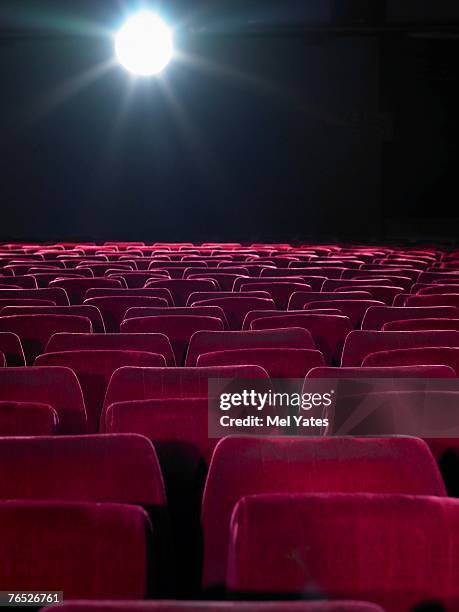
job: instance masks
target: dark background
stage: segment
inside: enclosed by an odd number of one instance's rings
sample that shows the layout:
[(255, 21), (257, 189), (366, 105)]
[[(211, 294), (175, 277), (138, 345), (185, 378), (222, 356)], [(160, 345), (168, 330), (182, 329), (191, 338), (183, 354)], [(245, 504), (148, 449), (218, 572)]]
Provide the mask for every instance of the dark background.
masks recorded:
[(288, 240), (321, 239), (456, 238), (458, 226), (457, 206), (459, 74), (459, 2), (404, 0), (373, 1), (338, 0), (195, 2), (163, 1), (157, 10), (177, 28), (176, 39), (180, 52), (196, 61), (174, 61), (159, 79), (132, 79), (118, 66), (99, 76), (96, 66), (111, 59), (113, 50), (109, 31), (115, 31), (127, 13), (140, 7), (138, 2), (71, 0), (2, 0), (0, 7), (0, 240), (108, 239), (145, 240)]

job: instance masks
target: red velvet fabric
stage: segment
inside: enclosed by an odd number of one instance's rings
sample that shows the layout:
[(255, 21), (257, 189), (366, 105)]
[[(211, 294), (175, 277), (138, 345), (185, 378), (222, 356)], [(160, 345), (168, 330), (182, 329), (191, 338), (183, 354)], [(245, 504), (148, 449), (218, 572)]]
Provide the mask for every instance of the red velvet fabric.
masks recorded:
[(20, 298), (15, 299), (0, 299), (0, 313), (5, 307), (10, 306), (54, 306), (56, 305), (53, 301), (49, 300), (33, 299), (18, 299)]
[(454, 306), (458, 308), (457, 312), (457, 316), (459, 316), (459, 289), (457, 293), (450, 293), (430, 295), (422, 295), (408, 296), (404, 304), (409, 307), (419, 307), (442, 306)]
[(435, 330), (446, 330), (459, 331), (459, 318), (454, 319), (440, 318), (431, 318), (427, 319), (409, 319), (402, 321), (392, 321), (384, 324), (382, 328), (383, 331), (412, 331)]
[(85, 292), (91, 288), (123, 288), (123, 283), (117, 279), (109, 279), (105, 277), (101, 277), (99, 278), (87, 278), (69, 279), (55, 280), (50, 283), (50, 288), (63, 288), (67, 293), (71, 304), (82, 304), (85, 298)]
[(127, 310), (124, 317), (126, 319), (148, 317), (148, 316), (177, 315), (207, 316), (221, 319), (226, 329), (228, 325), (224, 311), (220, 307), (214, 306), (192, 307), (169, 307), (134, 307)]
[(257, 365), (263, 368), (272, 379), (293, 379), (304, 378), (311, 369), (325, 364), (322, 353), (317, 350), (281, 348), (251, 348), (243, 349), (224, 350), (201, 354), (198, 358), (197, 367), (236, 365)]
[(102, 289), (92, 288), (94, 289), (88, 289), (85, 294), (85, 299), (100, 297), (156, 297), (165, 299), (169, 305), (173, 306), (173, 301), (171, 293), (167, 289), (157, 288), (128, 289), (124, 288), (106, 289), (108, 288)]
[(420, 295), (448, 294), (447, 293), (459, 294), (459, 284), (446, 284), (440, 285), (436, 284), (438, 285), (433, 285), (421, 286), (418, 291), (413, 291), (413, 293), (418, 293), (416, 294)]
[(53, 334), (59, 332), (84, 333), (92, 332), (92, 325), (90, 320), (86, 317), (72, 315), (40, 314), (33, 314), (29, 315), (0, 316), (0, 332), (10, 332), (15, 334), (20, 338), (27, 364), (32, 365), (36, 357), (43, 352), (48, 341)]
[(459, 333), (452, 331), (415, 331), (411, 332), (385, 331), (371, 331), (355, 330), (348, 335), (344, 345), (341, 365), (355, 367), (361, 366), (363, 361), (370, 353), (387, 350), (432, 346), (459, 346)]
[[(0, 401), (0, 437), (21, 436), (48, 436), (54, 434), (58, 427), (58, 415), (50, 405), (31, 402), (22, 402)], [(5, 465), (9, 465), (7, 460)]]
[(175, 357), (176, 363), (180, 365), (184, 363), (186, 353), (190, 340), (194, 333), (201, 331), (222, 331), (224, 328), (223, 322), (218, 318), (203, 316), (181, 315), (162, 315), (164, 316), (147, 317), (124, 320), (121, 326), (121, 333), (161, 333), (165, 335), (169, 338)]
[(252, 297), (246, 297), (244, 293), (235, 294), (235, 297), (217, 297), (210, 299), (195, 302), (193, 306), (217, 306), (221, 307), (225, 314), (230, 330), (241, 330), (245, 315), (252, 310), (266, 310), (275, 309), (275, 302), (271, 299)]
[(193, 292), (202, 291), (215, 291), (217, 287), (215, 283), (209, 279), (205, 280), (177, 279), (164, 281), (151, 281), (147, 284), (149, 288), (164, 288), (169, 290), (173, 298), (175, 306), (186, 306), (188, 298)]
[(118, 333), (126, 312), (129, 308), (136, 307), (159, 306), (166, 306), (167, 302), (163, 298), (153, 297), (146, 297), (126, 296), (118, 297), (113, 296), (109, 297), (86, 298), (83, 304), (97, 307), (102, 314), (107, 333)]
[(86, 409), (88, 425), (88, 433), (98, 432), (101, 413), (106, 391), (112, 375), (117, 369), (124, 366), (157, 367), (167, 366), (164, 357), (157, 354), (137, 351), (115, 350), (79, 350), (77, 351), (51, 352), (39, 356), (35, 361), (35, 366), (61, 366), (71, 368), (76, 374), (82, 389)]
[(242, 331), (208, 332), (204, 331), (195, 333), (191, 339), (189, 345), (185, 365), (188, 366), (196, 366), (198, 357), (202, 354), (222, 350), (232, 350), (250, 348), (288, 348), (309, 349), (313, 350), (317, 348), (311, 335), (307, 330), (300, 328), (289, 328), (291, 329), (250, 331)]
[(459, 347), (454, 348), (444, 347), (428, 347), (424, 348), (411, 348), (383, 351), (375, 352), (368, 355), (361, 365), (370, 367), (393, 366), (416, 365), (445, 365), (449, 366), (455, 370), (457, 376), (459, 376)]
[(343, 313), (343, 314), (349, 318), (354, 328), (359, 328), (367, 310), (373, 306), (383, 305), (383, 302), (372, 300), (351, 299), (347, 300), (331, 300), (317, 301), (310, 303), (305, 303), (304, 308), (306, 310), (313, 308), (329, 308), (338, 307)]
[(86, 317), (91, 321), (93, 333), (105, 333), (105, 327), (100, 311), (96, 307), (87, 305), (73, 305), (71, 306), (11, 306), (3, 308), (0, 312), (1, 317), (6, 316), (38, 314), (43, 314), (70, 315)]
[(128, 272), (120, 271), (114, 272), (112, 271), (109, 275), (110, 278), (115, 278), (122, 279), (125, 283), (128, 288), (143, 288), (147, 282), (152, 279), (157, 279), (168, 278), (165, 273), (150, 271), (136, 271)]
[[(406, 293), (403, 287), (399, 286), (394, 286), (392, 282), (388, 280), (387, 285), (384, 285), (384, 281), (377, 281), (381, 284), (367, 284), (368, 280), (362, 283), (359, 289), (369, 292), (375, 300), (383, 302), (388, 305), (392, 304), (395, 297), (398, 295)], [(335, 291), (341, 291), (349, 288), (349, 286), (345, 284), (338, 287)]]
[(127, 602), (101, 601), (97, 602), (83, 601), (78, 601), (61, 604), (58, 608), (64, 612), (204, 612), (385, 612), (376, 604), (354, 601), (312, 601), (291, 601), (285, 602), (265, 601), (261, 602), (201, 601), (169, 601), (151, 601), (147, 602), (135, 601)]
[(384, 324), (390, 321), (418, 318), (455, 318), (459, 317), (459, 310), (454, 307), (448, 306), (424, 307), (403, 307), (377, 306), (368, 310), (363, 320), (362, 325), (362, 330), (380, 330)]
[(0, 289), (0, 300), (20, 299), (49, 300), (53, 302), (57, 305), (69, 305), (69, 300), (66, 291), (58, 287), (53, 288), (37, 289)]
[(5, 357), (7, 366), (12, 367), (25, 365), (25, 356), (20, 339), (17, 335), (10, 332), (0, 332), (0, 350)]
[[(204, 548), (203, 585), (206, 589), (222, 587), (225, 581), (229, 527), (232, 511), (238, 500), (247, 495), (260, 493), (333, 492), (351, 493), (363, 492), (445, 495), (444, 486), (430, 451), (423, 441), (413, 438), (302, 438), (266, 438), (234, 437), (221, 440), (216, 448), (211, 462), (203, 499), (202, 520)], [(269, 548), (264, 539), (265, 553), (269, 555)], [(278, 514), (278, 522), (282, 522), (284, 515)]]
[[(158, 354), (164, 357), (168, 366), (175, 366), (175, 358), (168, 337), (162, 334), (151, 333), (127, 334), (82, 334), (56, 333), (50, 339), (45, 350), (46, 353), (67, 351), (88, 350), (97, 351), (101, 350), (110, 351), (138, 351)], [(0, 335), (0, 347), (1, 345), (1, 333)]]
[(275, 302), (277, 308), (282, 309), (287, 308), (288, 303), (291, 296), (294, 292), (312, 290), (311, 286), (303, 282), (296, 281), (296, 282), (281, 281), (283, 282), (268, 281), (260, 283), (245, 282), (241, 284), (240, 292), (261, 290), (263, 291), (267, 291)]
[(333, 598), (352, 598), (374, 601), (392, 612), (412, 612), (415, 605), (434, 600), (443, 602), (448, 610), (455, 611), (459, 589), (459, 562), (456, 552), (459, 529), (459, 500), (403, 495), (343, 495), (330, 493), (317, 495), (266, 495), (246, 497), (239, 502), (232, 519), (227, 585), (231, 592), (262, 594), (267, 597), (291, 594), (299, 597), (319, 589)]
[(147, 548), (151, 527), (147, 514), (141, 507), (115, 504), (97, 504), (7, 501), (0, 503), (0, 583), (12, 591), (46, 591), (63, 590), (66, 599), (83, 598), (141, 599), (146, 596), (148, 579)]
[(111, 378), (104, 403), (104, 413), (111, 403), (138, 400), (168, 398), (208, 398), (208, 379), (269, 379), (267, 372), (258, 366), (222, 366), (220, 367), (198, 368), (193, 367), (159, 368), (147, 368), (123, 367), (116, 371)]
[(162, 476), (155, 450), (151, 442), (142, 436), (127, 433), (114, 435), (64, 436), (33, 438), (0, 438), (0, 499), (96, 502), (103, 503), (113, 502), (134, 504), (146, 507), (165, 507), (166, 499)]
[(356, 291), (330, 292), (295, 292), (290, 298), (288, 306), (288, 310), (300, 310), (304, 309), (305, 305), (315, 301), (344, 300), (361, 300), (372, 299), (371, 293), (360, 291), (354, 290)]
[[(218, 298), (218, 299), (227, 298), (241, 297), (238, 292), (236, 293), (232, 291), (217, 291), (219, 292), (213, 291), (205, 291), (193, 292), (189, 297), (187, 301), (187, 306), (193, 306), (198, 303), (206, 300)], [(252, 291), (250, 292), (245, 292), (243, 297), (248, 298), (253, 298), (272, 299), (269, 293), (265, 291)]]
[(428, 365), (426, 366), (409, 366), (377, 367), (317, 367), (310, 370), (305, 378), (323, 379), (346, 379), (363, 378), (367, 379), (378, 378), (429, 378), (433, 379), (450, 378), (456, 378), (456, 373), (451, 367), (447, 366)]
[(10, 285), (13, 287), (20, 287), (24, 289), (38, 289), (37, 283), (34, 277), (30, 276), (17, 275), (13, 277), (2, 277), (2, 284), (6, 286)]
[(217, 271), (212, 272), (206, 271), (208, 272), (198, 273), (195, 272), (187, 275), (186, 277), (191, 279), (198, 280), (208, 280), (206, 279), (214, 280), (218, 285), (221, 290), (226, 291), (232, 291), (235, 279), (241, 279), (249, 281), (250, 277), (247, 275), (243, 275), (231, 273), (215, 272)]
[(47, 404), (53, 407), (58, 414), (59, 422), (57, 433), (62, 434), (82, 434), (87, 432), (87, 420), (83, 397), (80, 385), (74, 372), (68, 368), (56, 367), (20, 367), (0, 369), (0, 401), (27, 402), (35, 402)]
[(254, 330), (269, 329), (278, 329), (292, 327), (303, 328), (310, 332), (318, 349), (322, 352), (327, 363), (332, 364), (340, 362), (342, 348), (347, 334), (351, 332), (353, 328), (348, 318), (343, 316), (323, 315), (305, 312), (302, 314), (286, 314), (281, 316), (258, 318), (252, 322), (250, 328)]
[(297, 269), (298, 270), (285, 269), (266, 270), (259, 279), (252, 279), (256, 282), (288, 281), (305, 283), (311, 287), (311, 290), (315, 292), (320, 291), (326, 278), (321, 276), (310, 274), (307, 268)]

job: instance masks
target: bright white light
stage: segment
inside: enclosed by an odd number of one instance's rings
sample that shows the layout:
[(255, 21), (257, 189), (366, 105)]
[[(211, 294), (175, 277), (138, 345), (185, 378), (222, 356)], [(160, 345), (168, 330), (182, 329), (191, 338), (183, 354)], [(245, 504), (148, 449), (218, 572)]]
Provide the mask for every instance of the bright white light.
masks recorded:
[(172, 58), (173, 54), (173, 41), (172, 32), (157, 15), (149, 11), (142, 11), (130, 17), (115, 37), (115, 50), (118, 60), (122, 66), (135, 75), (144, 76), (151, 76), (159, 73), (165, 68)]

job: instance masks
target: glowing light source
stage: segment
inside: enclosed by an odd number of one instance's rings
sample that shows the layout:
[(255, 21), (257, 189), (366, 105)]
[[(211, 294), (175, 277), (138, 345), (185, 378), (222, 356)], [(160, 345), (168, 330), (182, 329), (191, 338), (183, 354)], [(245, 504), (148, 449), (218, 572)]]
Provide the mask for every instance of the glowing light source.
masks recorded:
[(173, 57), (173, 38), (171, 30), (156, 14), (149, 11), (142, 11), (130, 17), (116, 35), (115, 40), (115, 50), (118, 60), (122, 66), (135, 75), (148, 76), (159, 74), (167, 65)]

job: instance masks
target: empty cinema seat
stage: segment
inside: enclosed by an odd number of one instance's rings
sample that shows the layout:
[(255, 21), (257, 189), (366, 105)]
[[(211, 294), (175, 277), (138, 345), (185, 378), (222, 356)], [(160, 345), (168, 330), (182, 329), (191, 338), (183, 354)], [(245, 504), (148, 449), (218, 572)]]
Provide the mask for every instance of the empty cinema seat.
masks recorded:
[(382, 328), (383, 331), (411, 331), (434, 330), (450, 330), (459, 331), (459, 318), (454, 319), (444, 318), (433, 319), (427, 318), (429, 319), (410, 319), (398, 321), (392, 321), (384, 324)]
[[(342, 495), (329, 492), (315, 495), (289, 494), (248, 496), (239, 502), (233, 515), (227, 579), (228, 590), (240, 597), (249, 593), (263, 598), (313, 596), (317, 593), (325, 593), (332, 598), (349, 598), (370, 600), (393, 612), (412, 612), (416, 605), (438, 602), (446, 607), (424, 607), (415, 609), (455, 610), (459, 593), (459, 565), (455, 555), (459, 509), (459, 500), (421, 496), (362, 494)], [(269, 554), (266, 554), (266, 541), (269, 541)], [(429, 576), (429, 580), (420, 580), (420, 576)]]
[[(175, 359), (169, 339), (164, 334), (150, 333), (144, 333), (132, 334), (128, 333), (118, 334), (114, 333), (100, 334), (87, 334), (57, 333), (52, 336), (48, 342), (45, 349), (45, 353), (68, 351), (82, 351), (86, 350), (95, 351), (138, 351), (158, 354), (163, 356), (168, 366), (175, 366)], [(0, 335), (0, 347), (1, 345), (1, 333)]]
[(107, 296), (103, 297), (97, 297), (89, 298), (84, 300), (84, 305), (91, 305), (97, 307), (101, 313), (104, 320), (107, 333), (116, 333), (120, 331), (120, 325), (124, 318), (126, 312), (129, 308), (136, 307), (142, 307), (167, 306), (167, 301), (163, 298), (158, 297), (128, 296)]
[(359, 291), (344, 291), (342, 292), (295, 292), (291, 297), (288, 304), (288, 310), (303, 310), (306, 305), (315, 302), (343, 300), (371, 300), (372, 297), (370, 293)]
[(307, 291), (312, 289), (310, 285), (300, 282), (278, 282), (266, 280), (264, 283), (251, 283), (250, 281), (241, 283), (239, 291), (243, 293), (246, 291), (257, 291), (255, 290), (267, 291), (271, 296), (275, 303), (277, 308), (282, 309), (287, 308), (289, 300), (292, 294), (299, 291)]
[(85, 403), (89, 433), (98, 432), (99, 422), (106, 391), (112, 375), (118, 368), (125, 366), (152, 367), (158, 367), (167, 366), (163, 355), (145, 352), (121, 350), (78, 350), (76, 351), (50, 352), (40, 355), (35, 361), (35, 366), (61, 366), (69, 368), (75, 372), (81, 386)]
[(331, 300), (317, 301), (305, 304), (303, 309), (308, 310), (312, 308), (330, 308), (337, 307), (343, 314), (349, 318), (354, 328), (359, 329), (368, 309), (371, 307), (383, 306), (383, 302), (375, 300), (363, 300), (353, 299), (345, 300)]
[(64, 592), (66, 599), (83, 598), (141, 599), (147, 596), (151, 570), (147, 562), (147, 553), (151, 527), (147, 514), (142, 508), (131, 505), (72, 503), (33, 501), (8, 501), (0, 503), (0, 537), (2, 544), (0, 551), (0, 583), (20, 591), (55, 591), (57, 587)]
[(231, 515), (235, 505), (243, 496), (264, 493), (313, 493), (317, 492), (366, 493), (421, 495), (445, 496), (445, 489), (437, 467), (427, 446), (423, 441), (413, 438), (303, 438), (277, 438), (234, 437), (223, 439), (216, 447), (210, 466), (203, 499), (202, 522), (204, 545), (203, 585), (207, 591), (224, 587), (226, 573), (228, 542)]
[(204, 280), (182, 279), (175, 279), (171, 280), (153, 280), (148, 283), (148, 288), (160, 288), (167, 289), (172, 295), (175, 306), (186, 306), (188, 298), (192, 293), (200, 291), (217, 291), (218, 288), (215, 282), (209, 279)]
[(10, 367), (21, 366), (25, 365), (25, 356), (20, 339), (16, 334), (9, 332), (0, 332), (0, 351), (4, 356), (6, 361), (6, 365)]
[(185, 366), (196, 366), (198, 358), (201, 354), (223, 350), (230, 350), (256, 348), (286, 348), (309, 349), (314, 350), (317, 348), (311, 335), (307, 330), (300, 328), (291, 328), (287, 329), (250, 331), (226, 331), (222, 332), (204, 331), (198, 332), (193, 335), (190, 341), (187, 353)]
[(414, 348), (396, 349), (369, 353), (362, 362), (363, 366), (379, 367), (384, 366), (425, 365), (445, 365), (453, 368), (457, 376), (459, 376), (459, 347), (452, 348), (448, 347), (422, 347), (418, 348)]
[(0, 310), (0, 317), (7, 316), (42, 314), (53, 315), (69, 315), (86, 317), (91, 321), (93, 333), (105, 333), (104, 321), (99, 310), (95, 306), (81, 305), (74, 305), (72, 306), (8, 306)]
[(85, 299), (88, 299), (100, 297), (152, 297), (165, 299), (169, 305), (174, 306), (172, 296), (169, 290), (162, 288), (147, 288), (137, 289), (115, 288), (103, 288), (101, 289), (94, 288), (86, 290)]
[(368, 310), (365, 315), (362, 325), (362, 330), (381, 330), (384, 324), (393, 321), (408, 319), (433, 318), (458, 318), (459, 314), (459, 309), (453, 306), (410, 307), (375, 306)]
[(311, 369), (306, 376), (306, 378), (327, 379), (346, 379), (363, 378), (367, 379), (378, 378), (429, 378), (433, 379), (450, 378), (456, 378), (456, 374), (453, 368), (449, 366), (437, 365), (424, 365), (420, 366), (410, 366), (356, 367), (319, 367)]
[(69, 298), (70, 304), (82, 304), (84, 300), (86, 291), (91, 288), (121, 288), (126, 285), (119, 279), (111, 279), (104, 277), (98, 278), (76, 278), (58, 279), (50, 283), (50, 288), (61, 288), (65, 290)]
[(196, 316), (207, 316), (221, 319), (226, 329), (228, 326), (224, 311), (219, 307), (215, 306), (191, 307), (169, 307), (149, 307), (129, 308), (125, 314), (125, 319), (140, 318), (154, 316), (174, 315), (175, 316), (183, 315)]
[(71, 369), (60, 367), (17, 367), (13, 368), (0, 368), (0, 401), (42, 403), (51, 406), (57, 413), (59, 420), (57, 434), (81, 434), (87, 432), (87, 417), (81, 387), (75, 374)]
[(162, 368), (148, 368), (124, 367), (117, 370), (111, 378), (104, 403), (104, 410), (101, 421), (101, 432), (105, 426), (105, 412), (112, 403), (118, 402), (138, 400), (168, 398), (208, 398), (208, 379), (265, 379), (269, 379), (267, 372), (259, 366), (227, 366), (202, 368), (190, 367)]
[(68, 295), (64, 289), (57, 287), (52, 288), (36, 289), (0, 289), (0, 300), (3, 302), (7, 300), (25, 299), (42, 300), (50, 301), (57, 305), (69, 305)]
[(0, 437), (25, 436), (48, 436), (54, 434), (57, 429), (59, 420), (56, 412), (50, 405), (39, 403), (29, 402), (0, 401)]
[(161, 333), (165, 335), (169, 338), (175, 357), (176, 363), (180, 365), (184, 363), (186, 352), (191, 338), (196, 332), (203, 331), (220, 331), (224, 329), (224, 325), (221, 319), (207, 316), (181, 315), (162, 315), (164, 316), (146, 317), (125, 320), (121, 325), (121, 333)]
[(420, 347), (437, 347), (459, 346), (459, 333), (454, 331), (417, 331), (411, 332), (355, 330), (348, 335), (345, 341), (342, 357), (341, 365), (356, 367), (361, 366), (365, 357), (371, 353), (379, 351)]
[(305, 312), (302, 314), (290, 314), (287, 312), (283, 316), (267, 317), (259, 317), (252, 321), (249, 328), (253, 330), (272, 329), (279, 329), (291, 327), (303, 328), (310, 332), (318, 349), (322, 352), (327, 363), (332, 364), (340, 362), (343, 345), (346, 338), (353, 328), (348, 318), (343, 316), (323, 315)]
[(230, 330), (241, 330), (244, 319), (248, 312), (255, 310), (268, 310), (275, 309), (275, 302), (271, 299), (252, 297), (247, 297), (242, 293), (233, 297), (217, 297), (210, 299), (203, 300), (195, 302), (193, 306), (218, 306), (224, 311)]
[(303, 379), (312, 368), (322, 366), (325, 362), (322, 354), (319, 350), (282, 348), (255, 348), (224, 350), (200, 354), (197, 361), (197, 367), (203, 367), (233, 365), (257, 365), (266, 370), (271, 379)]
[(0, 332), (8, 332), (16, 334), (20, 338), (27, 364), (32, 365), (36, 356), (42, 353), (50, 337), (55, 333), (60, 332), (83, 333), (92, 332), (92, 325), (90, 320), (86, 317), (70, 315), (42, 314), (33, 314), (29, 315), (0, 316)]

